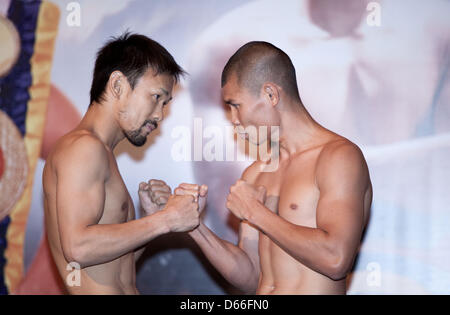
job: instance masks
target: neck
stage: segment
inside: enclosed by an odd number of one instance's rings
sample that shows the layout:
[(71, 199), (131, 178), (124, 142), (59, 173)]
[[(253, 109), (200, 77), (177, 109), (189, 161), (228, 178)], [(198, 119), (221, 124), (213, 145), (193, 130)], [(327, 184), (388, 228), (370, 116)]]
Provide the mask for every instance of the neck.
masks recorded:
[(104, 103), (100, 104), (95, 102), (91, 104), (91, 105), (80, 123), (77, 129), (87, 130), (91, 132), (100, 139), (103, 143), (109, 147), (112, 151), (115, 147), (124, 137), (123, 131), (121, 129), (118, 125), (112, 111), (113, 104)]
[(280, 117), (281, 121), (280, 126), (280, 140), (279, 145), (281, 158), (290, 156), (304, 151), (314, 147), (325, 141), (331, 134), (331, 132), (323, 127), (313, 119), (301, 102), (300, 101), (287, 105), (285, 110), (280, 111)]

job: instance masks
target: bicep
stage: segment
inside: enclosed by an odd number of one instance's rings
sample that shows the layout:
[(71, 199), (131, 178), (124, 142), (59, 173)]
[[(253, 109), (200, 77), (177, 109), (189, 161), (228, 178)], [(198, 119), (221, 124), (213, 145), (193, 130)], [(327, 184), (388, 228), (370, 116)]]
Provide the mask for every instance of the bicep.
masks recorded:
[(317, 227), (325, 231), (330, 238), (335, 242), (337, 247), (347, 247), (347, 249), (352, 249), (359, 244), (364, 224), (363, 211), (363, 198), (360, 196), (350, 192), (347, 194), (343, 194), (339, 196), (336, 196), (332, 193), (325, 193), (323, 197), (320, 198), (317, 208)]
[(318, 182), (320, 193), (316, 215), (317, 227), (325, 231), (334, 243), (335, 246), (345, 252), (354, 251), (359, 244), (362, 235), (364, 224), (364, 196), (367, 189), (369, 180), (368, 175), (368, 171), (362, 153), (351, 147), (347, 147), (336, 153), (328, 159), (321, 162), (326, 163), (318, 177)]
[[(239, 247), (245, 251), (255, 265), (259, 267), (259, 230), (246, 221), (241, 221), (239, 228)], [(259, 167), (257, 163), (254, 163), (246, 169), (242, 175), (241, 179), (253, 185), (257, 179)]]
[(239, 241), (238, 245), (247, 255), (250, 259), (254, 267), (259, 271), (259, 231), (249, 223), (245, 221), (241, 221), (239, 228)]

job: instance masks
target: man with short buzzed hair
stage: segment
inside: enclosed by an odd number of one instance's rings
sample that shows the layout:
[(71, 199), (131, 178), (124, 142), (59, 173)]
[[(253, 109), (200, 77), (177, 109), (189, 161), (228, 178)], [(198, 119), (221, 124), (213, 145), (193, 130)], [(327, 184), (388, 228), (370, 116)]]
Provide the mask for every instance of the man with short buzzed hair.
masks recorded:
[(300, 98), (297, 86), (297, 82), (295, 69), (289, 57), (286, 53), (269, 43), (255, 41), (246, 44), (236, 51), (234, 55), (229, 60), (223, 70), (221, 80), (222, 88), (228, 81), (233, 74), (235, 75), (239, 85), (245, 88), (254, 94), (258, 94), (262, 84), (267, 81), (272, 81), (283, 87), (283, 90), (290, 96), (295, 99)]
[[(272, 161), (256, 161), (244, 171), (241, 178), (231, 187), (226, 206), (237, 217), (241, 219), (238, 246), (221, 239), (202, 223), (190, 234), (210, 261), (227, 280), (245, 292), (263, 294), (346, 294), (346, 277), (354, 262), (369, 215), (372, 198), (372, 189), (368, 170), (363, 154), (355, 144), (323, 127), (310, 116), (302, 102), (298, 93), (295, 70), (290, 59), (282, 50), (267, 42), (250, 42), (239, 49), (230, 59), (223, 70), (222, 79), (223, 100), (231, 109), (232, 122), (239, 134), (251, 143), (259, 146), (271, 144), (272, 149), (279, 147), (279, 152), (271, 152), (272, 159), (278, 159), (278, 168), (274, 171), (266, 171)], [(196, 185), (182, 184), (174, 192), (178, 195), (190, 194), (200, 199), (200, 211), (203, 207), (206, 190)], [(268, 134), (244, 132), (251, 126), (268, 128)], [(279, 129), (278, 145), (273, 145), (273, 135)]]

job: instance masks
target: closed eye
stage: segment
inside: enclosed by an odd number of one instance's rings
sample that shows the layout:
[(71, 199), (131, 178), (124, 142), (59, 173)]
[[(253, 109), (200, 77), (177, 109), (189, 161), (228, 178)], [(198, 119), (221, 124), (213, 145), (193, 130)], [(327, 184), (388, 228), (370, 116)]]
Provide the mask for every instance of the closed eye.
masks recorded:
[(171, 96), (168, 100), (163, 103), (163, 106), (166, 106), (170, 101), (171, 103), (172, 98)]
[(230, 102), (226, 102), (226, 104), (232, 107), (237, 108), (239, 107), (239, 104), (232, 103)]

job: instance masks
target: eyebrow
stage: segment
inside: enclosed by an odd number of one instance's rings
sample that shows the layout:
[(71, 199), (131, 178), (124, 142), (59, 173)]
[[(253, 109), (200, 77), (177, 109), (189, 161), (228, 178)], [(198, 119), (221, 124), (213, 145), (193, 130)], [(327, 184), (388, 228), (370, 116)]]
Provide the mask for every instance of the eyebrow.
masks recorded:
[[(169, 95), (168, 91), (163, 88), (160, 88), (163, 93), (167, 96), (169, 96)], [(173, 98), (171, 95), (170, 98), (165, 102), (170, 102)]]
[(163, 88), (160, 88), (160, 89), (166, 96), (169, 95), (168, 91)]
[[(165, 96), (169, 96), (169, 92), (163, 88), (160, 88), (160, 92), (162, 92)], [(170, 97), (166, 102), (166, 103), (170, 102), (173, 98), (171, 95)]]

